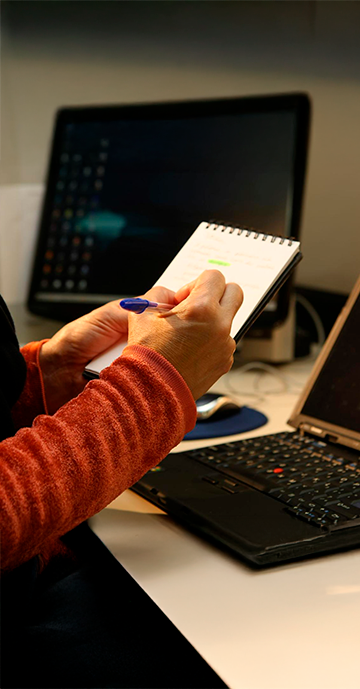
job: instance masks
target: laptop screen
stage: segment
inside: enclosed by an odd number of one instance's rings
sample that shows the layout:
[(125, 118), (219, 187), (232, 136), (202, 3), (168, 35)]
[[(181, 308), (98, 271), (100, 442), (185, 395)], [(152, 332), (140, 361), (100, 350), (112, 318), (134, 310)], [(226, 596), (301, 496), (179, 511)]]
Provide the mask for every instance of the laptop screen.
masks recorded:
[(307, 101), (305, 96), (239, 99), (160, 105), (67, 109), (60, 111), (57, 121), (44, 211), (31, 289), (30, 308), (37, 304), (52, 304), (51, 311), (61, 302), (99, 304), (120, 296), (141, 294), (151, 287), (200, 222), (212, 219), (249, 226), (273, 234), (297, 236), (306, 147)]
[(306, 400), (301, 413), (331, 424), (360, 433), (360, 390), (359, 386), (360, 374), (359, 339), (360, 309), (360, 295), (358, 295), (350, 312)]

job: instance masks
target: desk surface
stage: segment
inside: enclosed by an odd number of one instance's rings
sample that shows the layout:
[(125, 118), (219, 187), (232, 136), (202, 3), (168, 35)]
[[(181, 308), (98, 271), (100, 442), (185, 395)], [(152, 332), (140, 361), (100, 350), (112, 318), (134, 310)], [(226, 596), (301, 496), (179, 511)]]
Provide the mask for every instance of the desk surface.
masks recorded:
[[(130, 491), (126, 491), (105, 510), (91, 520), (93, 529), (127, 570), (229, 686), (233, 689), (360, 689), (360, 680), (357, 661), (359, 650), (358, 620), (360, 616), (360, 550), (301, 562), (263, 571), (253, 571), (240, 561), (188, 532), (162, 511)], [(241, 401), (262, 411), (270, 418), (267, 425), (251, 433), (230, 437), (234, 439), (270, 433), (287, 429), (286, 421), (311, 368), (309, 362), (298, 362), (277, 370), (284, 378), (262, 376), (254, 398), (242, 396)], [(235, 368), (232, 373), (220, 380), (215, 389), (228, 393), (237, 389), (253, 390), (257, 373), (242, 374)], [(205, 441), (180, 443), (176, 450), (210, 444)], [(270, 389), (274, 392), (264, 395), (261, 391)]]

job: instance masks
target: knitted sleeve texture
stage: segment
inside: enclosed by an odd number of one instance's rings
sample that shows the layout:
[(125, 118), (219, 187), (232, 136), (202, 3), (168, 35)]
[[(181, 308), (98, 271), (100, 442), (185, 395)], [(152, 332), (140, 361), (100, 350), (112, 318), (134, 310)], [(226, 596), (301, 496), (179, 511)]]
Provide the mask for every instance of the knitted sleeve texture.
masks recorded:
[(31, 425), (35, 417), (41, 414), (47, 413), (44, 388), (39, 361), (39, 356), (42, 344), (48, 340), (43, 340), (38, 342), (31, 342), (20, 349), (21, 353), (25, 360), (27, 367), (27, 373), (25, 385), (19, 399), (12, 409), (12, 416), (16, 429)]
[[(170, 363), (155, 351), (143, 346), (128, 346), (120, 358), (102, 372), (99, 380), (89, 382), (81, 394), (66, 404), (52, 416), (44, 416), (44, 396), (38, 362), (39, 345), (33, 343), (27, 352), (29, 373), (24, 391), (13, 414), (22, 427), (14, 437), (4, 440), (0, 445), (0, 471), (1, 475), (0, 504), (2, 539), (2, 570), (11, 569), (39, 553), (49, 540), (59, 537), (102, 509), (152, 467), (158, 464), (196, 423), (196, 407), (190, 391), (182, 377)], [(32, 426), (28, 427), (31, 416), (36, 416)]]

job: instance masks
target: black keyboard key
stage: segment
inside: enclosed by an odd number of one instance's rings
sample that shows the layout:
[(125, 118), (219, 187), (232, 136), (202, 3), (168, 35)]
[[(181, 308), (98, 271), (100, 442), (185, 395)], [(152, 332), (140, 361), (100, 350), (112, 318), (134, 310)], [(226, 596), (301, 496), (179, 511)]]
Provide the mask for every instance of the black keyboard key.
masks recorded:
[(285, 498), (288, 494), (286, 490), (285, 490), (280, 487), (277, 486), (273, 488), (270, 488), (269, 493), (272, 497), (285, 501), (286, 501)]
[(308, 523), (310, 522), (319, 527), (320, 527), (320, 525), (317, 520), (315, 514), (305, 509), (307, 508), (300, 507), (292, 508), (290, 507), (286, 509), (294, 515), (299, 518), (307, 522)]
[(303, 487), (300, 491), (300, 495), (304, 496), (308, 496), (309, 500), (311, 495), (313, 497), (319, 496), (321, 495), (323, 491), (319, 488), (311, 488), (307, 487), (304, 489)]
[(220, 487), (222, 488), (221, 489), (227, 492), (227, 493), (234, 494), (238, 491), (235, 490), (230, 488), (230, 487), (224, 485)]
[(334, 500), (339, 499), (341, 495), (345, 492), (343, 488), (337, 487), (339, 488), (327, 489), (324, 492), (324, 498), (325, 498), (327, 502)]
[(287, 508), (295, 515), (303, 520), (313, 524), (321, 528), (334, 526), (345, 523), (347, 520), (341, 515), (337, 513), (329, 511), (325, 513), (313, 509), (309, 509), (305, 504), (297, 507), (291, 508)]
[(203, 476), (202, 479), (204, 481), (209, 483), (213, 485), (217, 485), (218, 484), (218, 480), (217, 480), (212, 477), (207, 476)]
[(224, 484), (231, 487), (236, 487), (238, 485), (235, 481), (225, 478), (224, 480)]
[(332, 531), (340, 530), (340, 529), (352, 527), (352, 528), (356, 527), (359, 528), (360, 526), (360, 517), (351, 520), (347, 520), (343, 519), (342, 521), (335, 522), (329, 526), (329, 530)]
[(319, 495), (315, 497), (314, 500), (318, 506), (322, 506), (322, 507), (326, 505), (333, 500), (334, 501), (336, 501), (337, 496), (332, 495), (329, 497), (325, 495)]
[(226, 471), (226, 475), (231, 477), (238, 481), (246, 484), (259, 490), (263, 492), (269, 492), (272, 486), (266, 480), (263, 475), (258, 475), (246, 470), (247, 469), (242, 468), (237, 471), (235, 467), (229, 467)]
[(339, 500), (348, 499), (352, 501), (356, 497), (353, 491), (351, 490), (352, 486), (349, 486), (348, 489), (347, 489), (343, 491), (340, 489), (340, 494), (339, 492), (338, 498)]
[(343, 522), (347, 520), (343, 517), (344, 516), (334, 511), (329, 510), (329, 511), (327, 514), (327, 518), (330, 522), (335, 524), (339, 522)]
[(337, 513), (347, 518), (348, 519), (352, 519), (360, 516), (360, 510), (355, 507), (355, 508), (349, 503), (340, 501), (336, 502), (328, 503), (327, 507)]

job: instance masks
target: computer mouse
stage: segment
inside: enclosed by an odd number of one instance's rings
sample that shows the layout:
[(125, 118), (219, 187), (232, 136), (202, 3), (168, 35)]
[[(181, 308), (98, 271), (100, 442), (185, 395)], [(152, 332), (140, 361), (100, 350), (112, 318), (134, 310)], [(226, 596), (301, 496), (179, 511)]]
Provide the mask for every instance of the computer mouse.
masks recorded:
[(196, 401), (197, 413), (197, 420), (200, 421), (212, 420), (213, 421), (230, 416), (240, 410), (241, 406), (231, 398), (225, 395), (214, 393), (207, 393)]

